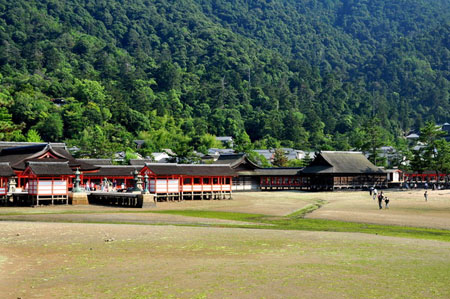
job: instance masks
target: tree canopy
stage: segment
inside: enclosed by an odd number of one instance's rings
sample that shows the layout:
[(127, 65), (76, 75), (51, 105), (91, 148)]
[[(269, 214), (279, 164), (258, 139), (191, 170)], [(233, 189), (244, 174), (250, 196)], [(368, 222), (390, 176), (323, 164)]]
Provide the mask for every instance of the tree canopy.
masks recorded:
[(41, 0), (0, 1), (0, 140), (26, 140), (63, 141), (81, 146), (84, 154), (94, 157), (106, 156), (117, 150), (131, 147), (133, 139), (144, 139), (147, 143), (141, 150), (143, 154), (171, 147), (183, 153), (194, 149), (200, 151), (213, 144), (210, 136), (234, 136), (239, 150), (248, 152), (257, 145), (318, 150), (365, 148), (364, 136), (372, 132), (364, 125), (376, 118), (380, 129), (377, 136), (387, 145), (393, 145), (404, 132), (421, 127), (428, 121), (441, 123), (450, 120), (449, 71), (450, 1), (446, 0), (427, 1), (423, 0), (294, 0), (252, 1), (158, 0), (112, 1), (77, 0), (69, 1)]

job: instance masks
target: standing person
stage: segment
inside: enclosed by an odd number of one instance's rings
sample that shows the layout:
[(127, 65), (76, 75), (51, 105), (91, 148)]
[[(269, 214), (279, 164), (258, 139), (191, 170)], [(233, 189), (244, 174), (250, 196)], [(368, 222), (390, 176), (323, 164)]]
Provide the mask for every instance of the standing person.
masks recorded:
[(377, 190), (378, 189), (374, 188), (373, 193), (373, 200), (375, 200), (377, 196)]
[(374, 188), (372, 185), (369, 189), (369, 193), (371, 197), (374, 189)]
[(390, 201), (388, 197), (385, 197), (385, 209), (389, 209), (389, 201)]
[(428, 183), (426, 181), (424, 186), (425, 188), (426, 191), (428, 188)]
[(383, 193), (382, 190), (378, 196), (378, 199), (379, 209), (382, 209), (382, 204), (384, 196), (383, 197)]
[(426, 192), (425, 190), (424, 197), (426, 202), (427, 202), (428, 196), (427, 190)]

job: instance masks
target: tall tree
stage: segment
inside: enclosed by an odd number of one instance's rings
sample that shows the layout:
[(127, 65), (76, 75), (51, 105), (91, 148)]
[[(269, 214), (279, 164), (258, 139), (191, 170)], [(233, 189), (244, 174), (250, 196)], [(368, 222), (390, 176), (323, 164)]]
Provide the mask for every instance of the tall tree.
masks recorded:
[(363, 150), (369, 152), (369, 160), (375, 165), (379, 165), (381, 161), (379, 157), (379, 152), (380, 154), (379, 148), (384, 145), (384, 142), (382, 132), (380, 125), (380, 120), (376, 118), (371, 118), (365, 124), (364, 128), (366, 139), (365, 143), (361, 146)]
[(276, 149), (275, 149), (273, 161), (273, 165), (279, 167), (286, 167), (288, 162), (288, 158), (285, 155), (285, 153), (283, 149), (278, 148)]

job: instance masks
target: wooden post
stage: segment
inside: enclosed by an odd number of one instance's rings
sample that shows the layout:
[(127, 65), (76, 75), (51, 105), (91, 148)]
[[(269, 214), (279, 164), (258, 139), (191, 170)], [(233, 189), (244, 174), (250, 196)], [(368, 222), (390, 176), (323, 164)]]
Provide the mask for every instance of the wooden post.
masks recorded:
[(200, 177), (201, 189), (201, 200), (205, 199), (203, 197), (203, 177)]

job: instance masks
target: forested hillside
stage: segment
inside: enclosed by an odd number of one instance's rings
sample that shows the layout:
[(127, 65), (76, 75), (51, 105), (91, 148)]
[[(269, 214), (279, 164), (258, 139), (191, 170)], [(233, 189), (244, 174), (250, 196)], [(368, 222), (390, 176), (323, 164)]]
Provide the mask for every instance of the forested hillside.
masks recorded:
[(395, 144), (404, 131), (421, 127), (427, 119), (439, 122), (450, 121), (449, 87), (450, 73), (450, 0), (421, 1), (369, 0), (183, 0), (135, 1), (90, 0), (56, 1), (20, 0), (14, 1), (0, 0), (0, 140), (24, 140), (65, 141), (82, 147), (84, 153), (94, 157), (109, 156), (113, 151), (131, 146), (133, 138), (147, 140), (143, 153), (171, 148), (181, 155), (188, 155), (192, 149), (203, 151), (212, 146), (216, 146), (213, 135), (230, 135), (235, 137), (238, 150), (247, 150), (253, 146), (259, 148), (289, 146), (301, 149), (344, 149), (370, 147), (367, 141), (374, 127), (383, 137), (383, 144)]

